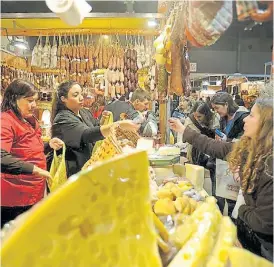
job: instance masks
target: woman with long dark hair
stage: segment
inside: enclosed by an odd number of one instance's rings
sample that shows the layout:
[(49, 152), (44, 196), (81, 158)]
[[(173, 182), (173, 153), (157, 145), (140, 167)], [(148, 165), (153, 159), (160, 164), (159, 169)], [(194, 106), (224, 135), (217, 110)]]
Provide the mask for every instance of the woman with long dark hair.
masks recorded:
[(214, 140), (200, 134), (181, 124), (179, 120), (174, 119), (170, 119), (170, 127), (175, 131), (183, 134), (184, 139), (202, 152), (214, 157), (227, 160), (230, 168), (233, 173), (237, 173), (240, 180), (240, 185), (243, 195), (243, 200), (238, 196), (239, 205), (237, 222), (238, 232), (238, 237), (243, 246), (251, 251), (268, 259), (273, 261), (273, 85), (269, 84), (262, 91), (260, 96), (253, 107), (249, 116), (245, 117), (244, 122), (244, 133), (239, 142), (234, 143)]
[[(62, 82), (58, 87), (54, 105), (53, 106), (53, 116), (52, 135), (63, 140), (66, 145), (66, 161), (68, 177), (80, 171), (83, 166), (90, 158), (93, 146), (95, 142), (100, 140), (109, 135), (111, 125), (99, 126), (89, 110), (83, 109), (83, 98), (81, 85), (74, 81)], [(131, 121), (123, 121), (119, 122), (115, 122), (125, 129), (138, 129), (139, 127)]]
[[(37, 88), (32, 84), (23, 80), (17, 79), (10, 84), (5, 91), (1, 107), (1, 227), (7, 222), (14, 219), (17, 216), (30, 208), (44, 197), (46, 180), (51, 175), (46, 170), (46, 160), (44, 152), (45, 147), (41, 138), (42, 133), (37, 120), (33, 114), (33, 110), (36, 106), (36, 101), (38, 97)], [(63, 142), (56, 137), (49, 141), (49, 146), (54, 149), (62, 148)]]
[[(219, 128), (219, 119), (214, 112), (212, 112), (207, 104), (208, 103), (200, 102), (202, 101), (197, 101), (194, 105), (189, 116), (185, 121), (184, 125), (185, 125), (186, 128), (188, 126), (196, 131), (201, 133), (211, 138), (215, 138), (215, 129)], [(202, 161), (204, 161), (203, 159), (205, 158), (202, 153), (197, 152), (197, 150), (190, 145), (188, 145), (187, 152), (187, 157), (190, 162), (191, 163), (204, 166)]]

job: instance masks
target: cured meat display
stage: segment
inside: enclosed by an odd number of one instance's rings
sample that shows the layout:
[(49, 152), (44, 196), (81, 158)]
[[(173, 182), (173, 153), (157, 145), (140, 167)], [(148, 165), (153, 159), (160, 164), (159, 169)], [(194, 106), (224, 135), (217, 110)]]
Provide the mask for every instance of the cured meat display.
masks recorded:
[(94, 38), (90, 35), (84, 36), (79, 34), (78, 36), (74, 35), (66, 36), (53, 37), (51, 47), (51, 42), (50, 37), (46, 37), (43, 44), (43, 37), (39, 37), (36, 45), (32, 54), (33, 55), (31, 64), (33, 68), (44, 69), (54, 69), (59, 70), (58, 81), (60, 82), (65, 79), (71, 79), (76, 81), (84, 87), (90, 87), (95, 85), (92, 82), (92, 72), (99, 70), (106, 70), (101, 72), (105, 79), (99, 79), (97, 90), (102, 90), (104, 96), (113, 98), (123, 95), (129, 96), (129, 93), (134, 91), (138, 86), (138, 76), (137, 71), (142, 68), (152, 66), (153, 62), (152, 41), (150, 38), (126, 36), (124, 44), (117, 35), (117, 41), (100, 36)]
[(203, 1), (189, 1), (189, 15), (188, 17), (186, 34), (188, 39), (193, 46), (208, 46), (214, 44), (220, 37), (228, 28), (232, 24), (233, 14), (232, 1), (209, 1), (211, 2)]

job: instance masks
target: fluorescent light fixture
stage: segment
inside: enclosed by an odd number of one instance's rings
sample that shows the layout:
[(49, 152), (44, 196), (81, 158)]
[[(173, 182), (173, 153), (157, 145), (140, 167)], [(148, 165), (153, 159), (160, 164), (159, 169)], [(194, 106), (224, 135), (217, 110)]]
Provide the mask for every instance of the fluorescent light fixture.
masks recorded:
[(153, 28), (157, 26), (157, 24), (158, 26), (157, 21), (153, 20), (149, 20), (148, 22), (148, 26), (151, 28)]

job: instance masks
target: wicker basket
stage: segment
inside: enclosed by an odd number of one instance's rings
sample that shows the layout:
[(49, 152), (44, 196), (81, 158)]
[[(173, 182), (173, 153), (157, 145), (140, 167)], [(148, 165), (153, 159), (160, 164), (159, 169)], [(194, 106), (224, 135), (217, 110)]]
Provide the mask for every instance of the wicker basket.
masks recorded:
[(82, 169), (86, 169), (92, 166), (95, 162), (106, 160), (114, 157), (115, 155), (122, 154), (123, 149), (119, 141), (122, 140), (126, 140), (130, 141), (133, 146), (136, 147), (137, 145), (138, 140), (140, 137), (137, 132), (133, 131), (125, 130), (114, 124), (112, 128), (111, 126), (110, 133), (110, 135), (106, 138), (104, 139), (102, 143), (91, 157), (86, 163), (83, 167)]

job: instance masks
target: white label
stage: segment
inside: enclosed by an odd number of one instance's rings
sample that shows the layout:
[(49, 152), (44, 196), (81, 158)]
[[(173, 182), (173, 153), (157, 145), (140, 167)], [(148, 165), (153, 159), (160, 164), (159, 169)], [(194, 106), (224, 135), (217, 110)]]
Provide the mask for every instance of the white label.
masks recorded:
[(190, 72), (196, 72), (197, 70), (197, 63), (190, 63)]

